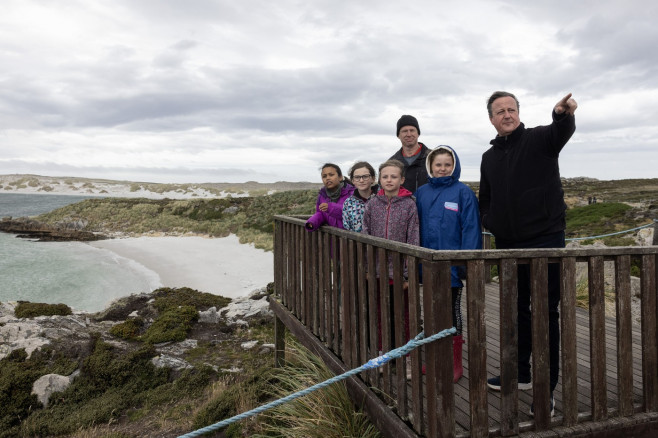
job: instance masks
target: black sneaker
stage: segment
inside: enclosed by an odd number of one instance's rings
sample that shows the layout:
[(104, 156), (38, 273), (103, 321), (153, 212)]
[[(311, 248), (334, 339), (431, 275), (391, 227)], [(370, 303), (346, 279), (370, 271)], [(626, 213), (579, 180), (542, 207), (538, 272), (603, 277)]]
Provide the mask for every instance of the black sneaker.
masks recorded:
[[(501, 391), (501, 383), (500, 376), (496, 376), (487, 380), (487, 386), (491, 389), (497, 391)], [(531, 379), (522, 379), (520, 378), (518, 382), (518, 390), (528, 390), (532, 389), (532, 383)]]
[[(550, 416), (553, 417), (555, 412), (555, 406), (553, 394), (551, 394), (550, 401)], [(530, 409), (529, 414), (530, 416), (534, 416), (534, 403), (532, 403)]]

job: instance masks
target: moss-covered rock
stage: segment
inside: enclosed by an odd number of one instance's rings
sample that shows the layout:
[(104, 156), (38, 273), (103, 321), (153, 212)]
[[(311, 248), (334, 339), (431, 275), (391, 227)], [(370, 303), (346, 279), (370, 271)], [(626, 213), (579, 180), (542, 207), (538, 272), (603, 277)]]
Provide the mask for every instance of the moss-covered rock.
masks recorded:
[(39, 316), (51, 316), (58, 315), (62, 316), (71, 315), (72, 311), (70, 307), (64, 304), (30, 303), (32, 302), (19, 301), (18, 304), (14, 310), (15, 316), (19, 318), (33, 318)]

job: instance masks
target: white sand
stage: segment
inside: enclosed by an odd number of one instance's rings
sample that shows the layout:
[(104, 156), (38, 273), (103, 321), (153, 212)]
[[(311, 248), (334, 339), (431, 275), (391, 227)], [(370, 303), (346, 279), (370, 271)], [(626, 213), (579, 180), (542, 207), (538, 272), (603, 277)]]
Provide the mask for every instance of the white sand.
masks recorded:
[(273, 281), (273, 253), (254, 248), (252, 244), (240, 244), (237, 236), (233, 235), (224, 238), (184, 237), (143, 237), (106, 240), (90, 242), (92, 246), (109, 250), (123, 257), (134, 260), (145, 267), (157, 273), (160, 277), (162, 285), (166, 287), (189, 287), (201, 291), (232, 298), (243, 296)]

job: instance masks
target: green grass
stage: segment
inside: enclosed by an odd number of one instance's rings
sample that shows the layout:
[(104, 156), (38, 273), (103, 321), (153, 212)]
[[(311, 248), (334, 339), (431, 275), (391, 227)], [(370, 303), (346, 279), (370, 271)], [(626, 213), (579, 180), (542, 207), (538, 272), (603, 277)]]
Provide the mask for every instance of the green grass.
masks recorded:
[[(644, 225), (653, 223), (652, 219), (647, 218), (647, 212), (642, 212), (626, 204), (610, 202), (593, 204), (581, 207), (575, 207), (566, 211), (566, 238), (581, 237), (594, 237), (629, 230)], [(622, 234), (600, 238), (608, 246), (631, 246), (635, 245), (632, 232), (627, 234)], [(584, 240), (583, 244), (591, 244), (593, 240)]]
[(628, 205), (621, 203), (598, 203), (581, 207), (577, 207), (567, 210), (567, 229), (587, 233), (587, 235), (601, 234), (607, 232), (621, 224), (625, 224), (630, 223), (627, 213), (633, 208)]

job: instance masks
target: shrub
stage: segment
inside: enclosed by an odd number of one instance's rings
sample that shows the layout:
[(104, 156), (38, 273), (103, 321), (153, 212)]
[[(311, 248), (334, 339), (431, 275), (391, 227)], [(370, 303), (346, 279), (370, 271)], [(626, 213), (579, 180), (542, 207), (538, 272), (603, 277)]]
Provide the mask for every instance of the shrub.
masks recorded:
[(146, 331), (141, 338), (144, 342), (154, 344), (171, 341), (177, 342), (185, 339), (192, 328), (192, 324), (198, 320), (199, 316), (198, 312), (193, 306), (182, 306), (178, 308), (167, 310), (160, 315)]
[(64, 304), (31, 303), (23, 301), (19, 301), (14, 311), (16, 317), (21, 318), (31, 318), (39, 316), (49, 316), (58, 315), (63, 316), (72, 314), (72, 311), (70, 307)]
[(156, 354), (152, 346), (146, 346), (138, 351), (125, 353), (116, 349), (95, 337), (92, 354), (84, 360), (80, 374), (65, 391), (58, 393), (56, 397), (52, 397), (48, 409), (34, 411), (21, 425), (21, 436), (49, 436), (70, 434), (80, 429), (110, 422), (120, 418), (125, 411), (131, 408), (152, 390), (168, 383), (169, 370), (156, 368), (151, 362), (151, 358)]
[(152, 296), (155, 298), (153, 305), (158, 311), (163, 312), (168, 310), (175, 309), (181, 306), (190, 306), (194, 308), (198, 311), (206, 310), (212, 307), (220, 308), (224, 307), (230, 303), (231, 299), (222, 296), (201, 292), (187, 287), (177, 288), (171, 288), (163, 287), (152, 292)]
[(121, 323), (117, 324), (110, 328), (109, 332), (114, 336), (122, 339), (129, 340), (137, 340), (141, 333), (145, 324), (144, 320), (141, 318), (129, 318)]

